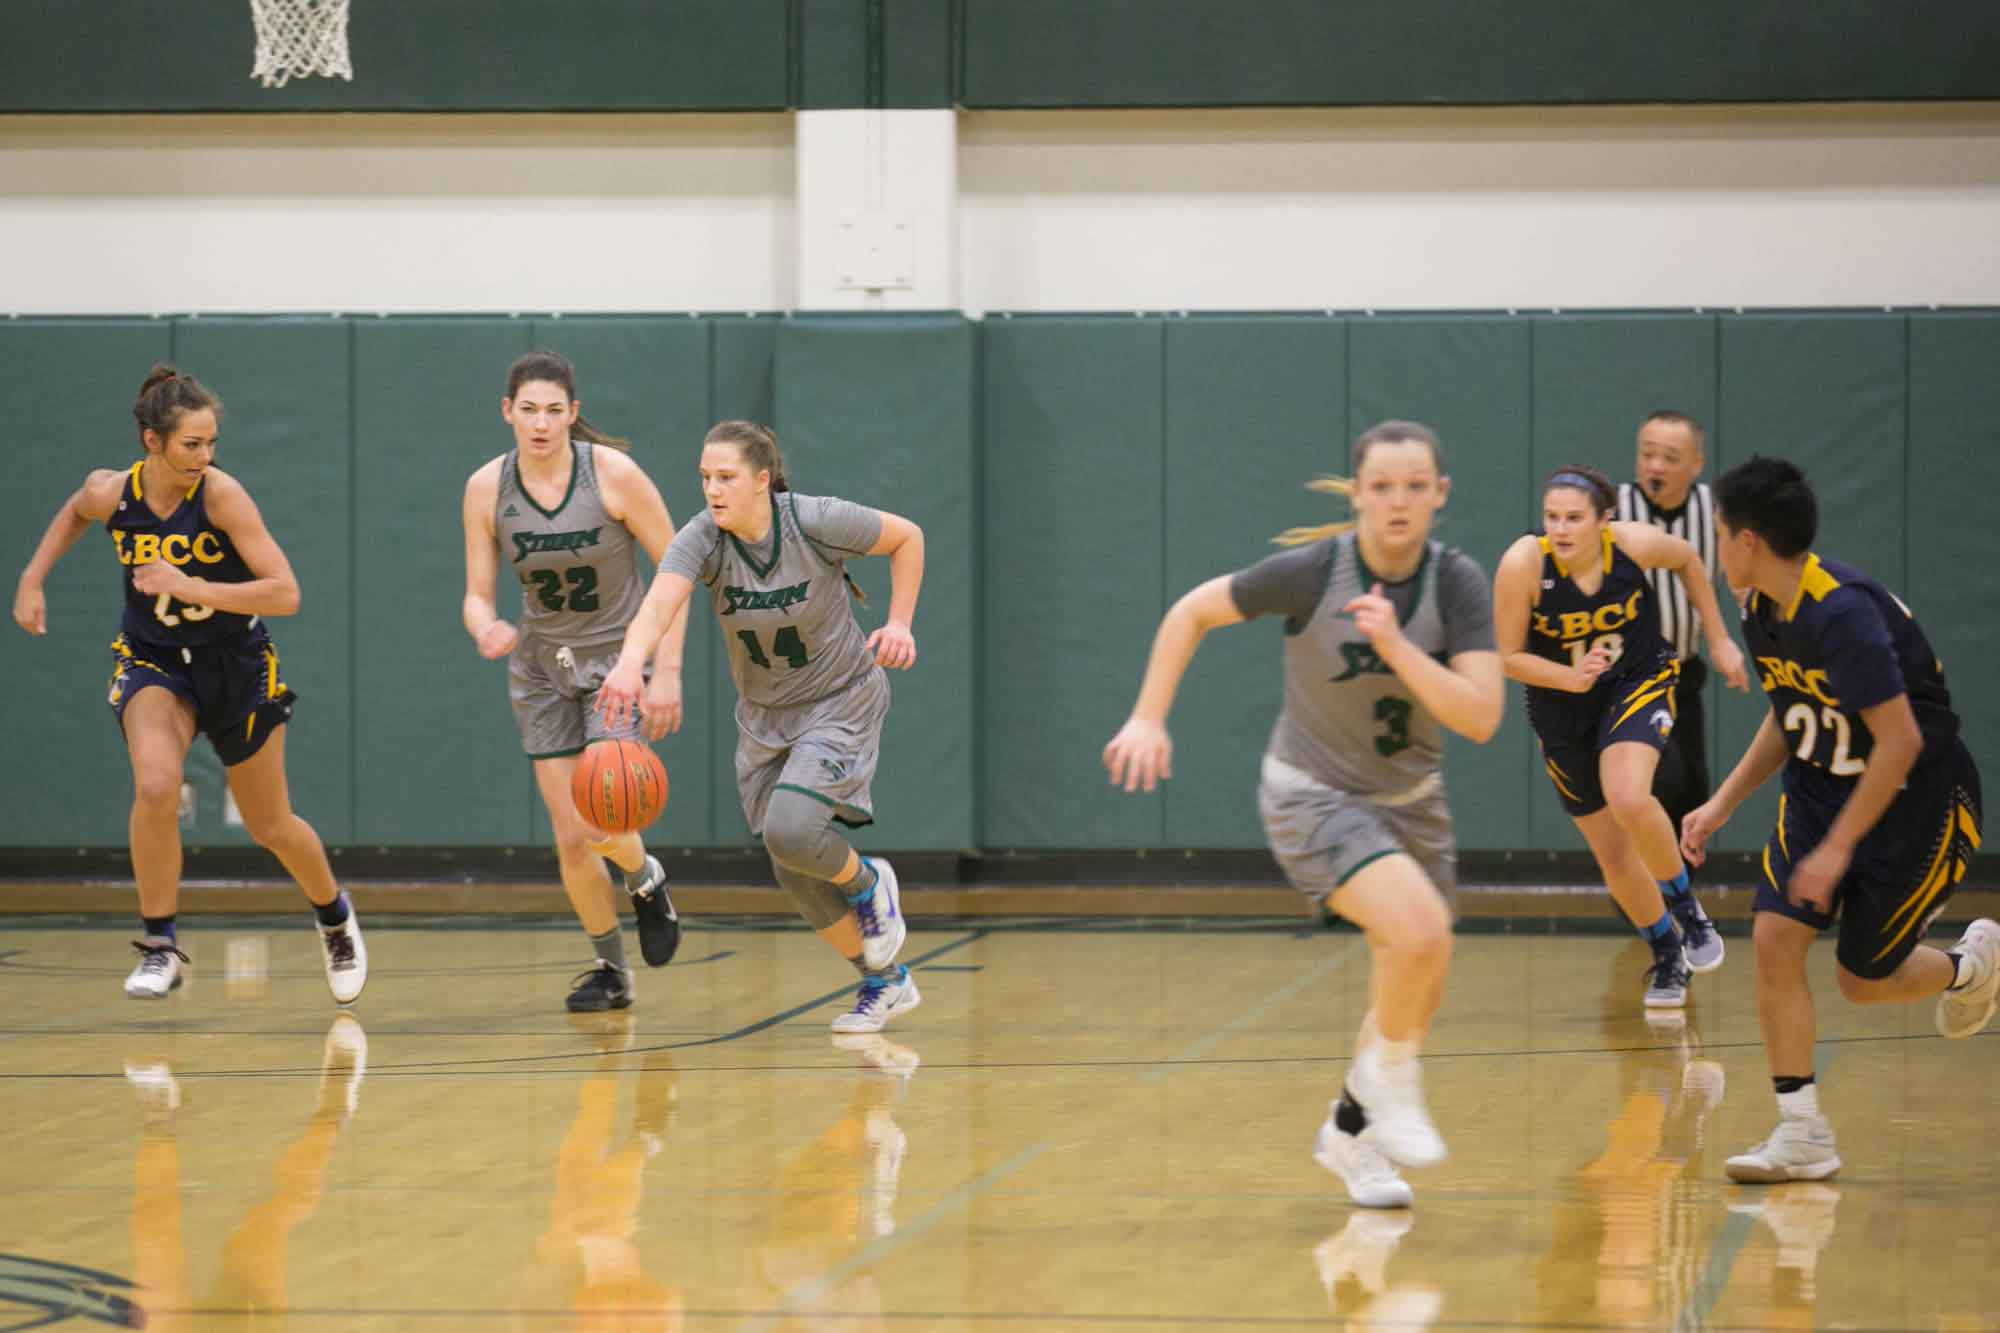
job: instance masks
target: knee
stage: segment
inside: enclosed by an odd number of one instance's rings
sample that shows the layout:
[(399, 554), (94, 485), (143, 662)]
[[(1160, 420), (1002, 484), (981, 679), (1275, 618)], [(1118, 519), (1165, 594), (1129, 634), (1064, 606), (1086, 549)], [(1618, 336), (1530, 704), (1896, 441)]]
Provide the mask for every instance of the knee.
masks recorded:
[(1419, 905), (1414, 903), (1384, 924), (1379, 940), (1401, 961), (1409, 965), (1431, 969), (1440, 968), (1448, 964), (1452, 951), (1451, 917), (1441, 901)]
[(176, 771), (137, 771), (134, 778), (134, 809), (144, 815), (157, 818), (178, 818), (182, 780), (181, 774)]
[(1758, 913), (1753, 929), (1753, 940), (1757, 979), (1760, 984), (1782, 983), (1803, 980), (1807, 953), (1815, 934), (1811, 927), (1771, 913)]
[(1888, 977), (1869, 977), (1853, 971), (1843, 964), (1836, 967), (1836, 979), (1841, 996), (1851, 1003), (1860, 1004), (1882, 1003), (1902, 999), (1898, 988), (1892, 985)]
[(1612, 783), (1606, 786), (1604, 792), (1606, 805), (1616, 823), (1623, 828), (1630, 829), (1640, 826), (1656, 805), (1650, 790), (1627, 784)]
[(815, 802), (788, 799), (789, 793), (780, 793), (767, 809), (762, 835), (767, 853), (778, 864), (825, 879), (829, 854), (828, 812)]
[(287, 836), (292, 830), (296, 817), (287, 806), (274, 811), (243, 812), (245, 831), (257, 845), (268, 849), (286, 840)]

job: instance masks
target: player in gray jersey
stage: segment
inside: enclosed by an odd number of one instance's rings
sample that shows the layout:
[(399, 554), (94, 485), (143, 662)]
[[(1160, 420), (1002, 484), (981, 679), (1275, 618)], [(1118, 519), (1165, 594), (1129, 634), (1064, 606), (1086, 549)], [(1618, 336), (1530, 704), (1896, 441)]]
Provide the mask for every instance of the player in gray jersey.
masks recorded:
[(1349, 495), (1358, 522), (1288, 532), (1277, 540), (1296, 548), (1197, 586), (1170, 609), (1157, 633), (1133, 714), (1103, 752), (1112, 783), (1148, 791), (1171, 774), (1171, 741), (1164, 725), (1176, 688), (1207, 631), (1271, 613), (1285, 617), (1284, 703), (1263, 758), (1258, 801), (1269, 845), (1294, 886), (1365, 931), (1372, 957), (1371, 996), (1345, 1086), (1319, 1130), (1314, 1158), (1343, 1179), (1353, 1201), (1367, 1207), (1407, 1207), (1412, 1193), (1392, 1163), (1418, 1167), (1442, 1161), (1447, 1151), (1425, 1108), (1417, 1054), (1441, 998), (1450, 957), (1456, 851), (1439, 768), (1443, 730), (1485, 742), (1500, 726), (1504, 693), (1485, 575), (1468, 556), (1430, 540), (1432, 522), (1450, 490), (1437, 435), (1418, 423), (1387, 420), (1359, 436), (1352, 452), (1353, 479), (1316, 482), (1314, 488)]
[[(906, 934), (895, 871), (886, 859), (860, 856), (830, 825), (861, 826), (874, 820), (870, 791), (890, 695), (883, 668), (907, 669), (917, 658), (911, 625), (923, 572), (923, 531), (908, 519), (829, 497), (801, 496), (789, 490), (774, 433), (752, 422), (726, 421), (709, 430), (699, 465), (707, 508), (677, 533), (599, 697), (604, 714), (616, 724), (636, 705), (648, 720), (668, 704), (659, 672), (642, 691), (641, 666), (668, 624), (682, 617), (695, 583), (708, 586), (738, 692), (736, 770), (742, 807), (752, 831), (763, 839), (777, 878), (816, 932), (862, 973), (855, 1007), (832, 1021), (837, 1033), (871, 1033), (921, 1000), (907, 969), (894, 961)], [(884, 626), (864, 636), (851, 609), (846, 559), (883, 554), (891, 558), (892, 599)]]
[[(570, 791), (578, 756), (591, 741), (611, 737), (640, 739), (637, 727), (605, 728), (591, 703), (645, 594), (635, 546), (644, 547), (649, 565), (663, 554), (673, 534), (672, 520), (655, 485), (625, 451), (625, 442), (600, 434), (581, 418), (571, 363), (555, 353), (534, 352), (510, 366), (501, 413), (515, 435), (515, 448), (482, 466), (467, 482), (463, 506), (467, 578), (463, 621), (483, 658), (508, 658), (508, 694), (553, 830), (563, 887), (598, 956), (592, 968), (577, 978), (566, 1003), (574, 1013), (629, 1008), (633, 997), (614, 893), (603, 860), (619, 866), (637, 918), (643, 957), (659, 967), (672, 958), (681, 934), (662, 868), (636, 833), (611, 834), (588, 825), (576, 809)], [(661, 704), (646, 730), (653, 741), (681, 725), (680, 665), (687, 618), (682, 615), (657, 638)], [(494, 595), (498, 568), (514, 573), (523, 591), (520, 629), (500, 617)]]

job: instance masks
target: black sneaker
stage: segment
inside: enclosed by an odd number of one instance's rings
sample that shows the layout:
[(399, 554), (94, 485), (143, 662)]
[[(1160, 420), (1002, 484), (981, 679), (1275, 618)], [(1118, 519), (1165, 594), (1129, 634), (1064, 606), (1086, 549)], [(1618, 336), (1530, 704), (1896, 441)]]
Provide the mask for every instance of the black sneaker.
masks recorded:
[(593, 967), (575, 977), (565, 1005), (570, 1012), (600, 1012), (631, 1007), (633, 999), (633, 987), (627, 971), (600, 960)]
[(641, 880), (630, 890), (636, 916), (642, 956), (650, 967), (660, 967), (669, 963), (676, 954), (681, 936), (681, 929), (677, 913), (667, 888), (667, 878), (663, 868), (655, 856), (647, 855)]

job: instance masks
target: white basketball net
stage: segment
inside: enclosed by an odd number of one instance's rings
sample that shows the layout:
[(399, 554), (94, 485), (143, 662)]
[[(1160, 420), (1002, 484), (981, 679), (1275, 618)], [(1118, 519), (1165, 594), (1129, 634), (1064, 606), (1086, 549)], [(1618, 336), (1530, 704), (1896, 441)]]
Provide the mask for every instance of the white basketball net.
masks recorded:
[(315, 75), (353, 80), (347, 38), (349, 0), (251, 0), (256, 37), (255, 62), (251, 76), (268, 88), (284, 86), (291, 78)]

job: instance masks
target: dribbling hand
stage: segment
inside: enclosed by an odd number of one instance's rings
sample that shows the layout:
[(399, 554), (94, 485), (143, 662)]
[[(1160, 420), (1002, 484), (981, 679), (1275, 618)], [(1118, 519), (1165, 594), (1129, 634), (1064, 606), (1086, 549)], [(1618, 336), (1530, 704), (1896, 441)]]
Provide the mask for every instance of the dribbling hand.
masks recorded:
[(627, 726), (634, 711), (640, 704), (640, 697), (645, 685), (642, 669), (636, 664), (627, 664), (621, 661), (598, 688), (596, 703), (600, 715), (614, 734)]
[(42, 635), (46, 633), (46, 598), (41, 587), (23, 587), (18, 589), (13, 608), (14, 619), (21, 628), (32, 635)]
[(656, 670), (641, 696), (639, 707), (643, 731), (649, 741), (658, 741), (668, 734), (678, 732), (683, 722), (683, 701), (681, 677), (678, 671)]
[(913, 666), (916, 659), (916, 646), (909, 625), (896, 621), (889, 621), (867, 637), (867, 647), (873, 652), (876, 663), (887, 669), (905, 670)]
[(1103, 757), (1111, 785), (1122, 786), (1124, 791), (1154, 791), (1158, 781), (1171, 778), (1172, 741), (1164, 725), (1137, 718), (1129, 720), (1104, 748)]
[(512, 652), (518, 640), (518, 633), (514, 626), (503, 620), (496, 620), (480, 632), (475, 641), (477, 649), (482, 657), (490, 660), (506, 657)]

